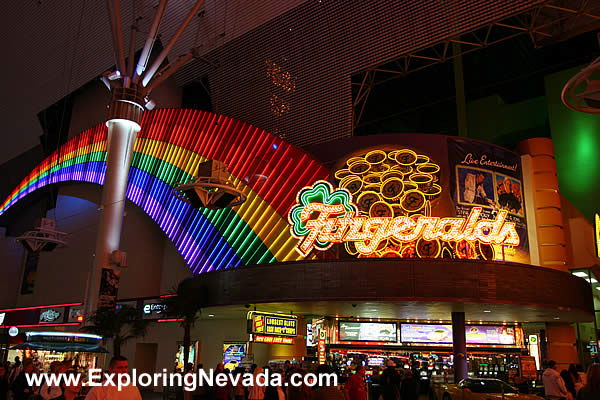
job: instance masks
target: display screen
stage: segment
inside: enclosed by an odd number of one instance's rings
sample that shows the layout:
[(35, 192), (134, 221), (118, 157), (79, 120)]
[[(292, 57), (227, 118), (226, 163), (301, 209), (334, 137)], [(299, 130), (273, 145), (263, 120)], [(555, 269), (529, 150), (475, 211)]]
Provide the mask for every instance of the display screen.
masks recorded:
[(469, 325), (466, 330), (466, 342), (469, 344), (491, 344), (514, 345), (516, 344), (515, 335), (515, 329), (511, 326), (493, 326)]
[[(418, 324), (401, 324), (401, 341), (408, 343), (452, 343), (452, 325)], [(515, 329), (511, 326), (498, 326), (468, 325), (466, 328), (466, 344), (492, 344), (515, 345), (516, 341), (515, 336)]]
[(451, 325), (413, 324), (401, 324), (401, 341), (408, 343), (452, 343), (452, 329)]
[(339, 341), (365, 341), (388, 342), (397, 342), (397, 327), (396, 323), (383, 323), (361, 322), (355, 322), (341, 321), (339, 324)]
[(246, 343), (224, 343), (224, 360), (225, 368), (230, 369), (237, 367), (240, 363), (242, 359), (246, 354)]

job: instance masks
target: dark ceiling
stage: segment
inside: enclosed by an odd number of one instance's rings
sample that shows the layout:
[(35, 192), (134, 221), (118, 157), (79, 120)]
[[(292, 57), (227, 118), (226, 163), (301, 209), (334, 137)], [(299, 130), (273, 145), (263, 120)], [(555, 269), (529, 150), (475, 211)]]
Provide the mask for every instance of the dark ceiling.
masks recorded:
[[(597, 32), (590, 31), (560, 42), (536, 49), (528, 36), (522, 35), (463, 56), (463, 63), (465, 96), (467, 102), (494, 95), (499, 96), (504, 104), (512, 104), (545, 95), (544, 77), (549, 74), (578, 66), (586, 65), (600, 55)], [(457, 135), (456, 98), (454, 80), (454, 63), (450, 60), (374, 86), (370, 94), (356, 134), (365, 135), (395, 132), (418, 132)], [(522, 137), (499, 139), (504, 146), (514, 147), (516, 140), (525, 139), (527, 135), (542, 136), (550, 136), (549, 128), (547, 126), (530, 133), (522, 132)], [(355, 75), (352, 82), (359, 82), (361, 75)]]

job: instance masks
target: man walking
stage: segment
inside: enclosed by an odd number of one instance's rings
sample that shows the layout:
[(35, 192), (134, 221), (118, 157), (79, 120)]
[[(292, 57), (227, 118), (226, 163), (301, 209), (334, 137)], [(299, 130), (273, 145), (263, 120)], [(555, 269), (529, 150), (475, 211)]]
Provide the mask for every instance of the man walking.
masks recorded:
[(544, 372), (542, 378), (544, 386), (546, 399), (551, 400), (559, 400), (567, 398), (568, 394), (564, 381), (560, 375), (555, 361), (551, 360), (547, 363), (548, 367)]

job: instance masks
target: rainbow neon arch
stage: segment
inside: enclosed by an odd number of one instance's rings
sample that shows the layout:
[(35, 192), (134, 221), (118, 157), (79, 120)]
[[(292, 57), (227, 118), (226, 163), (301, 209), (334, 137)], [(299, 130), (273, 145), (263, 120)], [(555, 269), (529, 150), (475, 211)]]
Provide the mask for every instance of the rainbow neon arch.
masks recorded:
[[(294, 204), (296, 193), (303, 187), (328, 176), (328, 170), (301, 150), (266, 132), (251, 125), (221, 115), (193, 110), (171, 109), (161, 109), (145, 113), (137, 139), (128, 181), (127, 197), (146, 212), (160, 227), (174, 244), (194, 273), (198, 273), (244, 265), (289, 261), (299, 259), (294, 250), (295, 240), (290, 234), (286, 219), (287, 210)], [(74, 181), (102, 184), (104, 180), (107, 130), (105, 125), (101, 124), (78, 135), (47, 158), (31, 172), (0, 206), (0, 215), (28, 194), (46, 185)], [(231, 174), (230, 179), (247, 197), (246, 202), (234, 209), (217, 210), (193, 209), (174, 195), (172, 189), (175, 183), (188, 181), (195, 173), (198, 164), (209, 159), (219, 160), (226, 163)]]

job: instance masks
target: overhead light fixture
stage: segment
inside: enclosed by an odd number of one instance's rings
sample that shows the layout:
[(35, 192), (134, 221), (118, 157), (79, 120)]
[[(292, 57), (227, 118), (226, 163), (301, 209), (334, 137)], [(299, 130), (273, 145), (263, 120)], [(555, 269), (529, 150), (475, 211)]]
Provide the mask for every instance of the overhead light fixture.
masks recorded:
[(491, 313), (491, 310), (483, 310), (484, 313)]
[(216, 315), (212, 314), (208, 314), (208, 317), (213, 317)]
[(561, 318), (557, 316), (552, 319), (556, 320), (559, 320)]
[(587, 278), (588, 278), (588, 274), (585, 272), (577, 271), (579, 272), (573, 272), (572, 274), (578, 277)]

